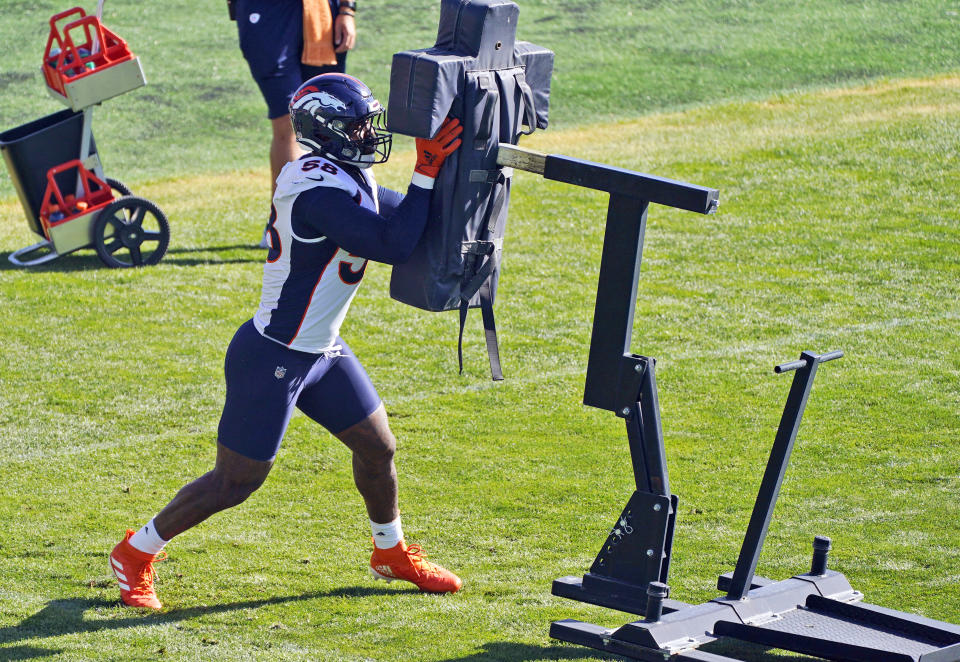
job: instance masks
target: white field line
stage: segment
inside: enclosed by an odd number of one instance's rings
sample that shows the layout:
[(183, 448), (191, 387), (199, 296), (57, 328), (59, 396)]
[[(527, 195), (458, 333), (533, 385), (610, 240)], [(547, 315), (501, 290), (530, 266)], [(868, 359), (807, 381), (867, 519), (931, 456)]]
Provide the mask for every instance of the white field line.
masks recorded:
[[(911, 326), (926, 325), (939, 321), (960, 320), (960, 314), (949, 313), (935, 317), (899, 318), (851, 325), (830, 329), (812, 329), (808, 331), (801, 331), (761, 343), (736, 343), (706, 350), (690, 350), (670, 353), (673, 360), (686, 360), (746, 355), (763, 356), (772, 364), (795, 359), (800, 351), (826, 352), (846, 348), (838, 346), (815, 346), (865, 332), (885, 330)], [(576, 362), (571, 363), (562, 368), (526, 377), (510, 378), (510, 383), (523, 385), (538, 384), (551, 381), (557, 378), (585, 372), (586, 360), (584, 355), (582, 365)], [(412, 393), (387, 399), (387, 405), (404, 404), (459, 392), (478, 392), (498, 387), (496, 383), (486, 380), (457, 390), (430, 394)], [(643, 348), (632, 348), (635, 352)]]
[(20, 453), (15, 456), (0, 458), (0, 466), (31, 462), (35, 460), (70, 456), (103, 450), (107, 450), (124, 446), (162, 441), (166, 437), (180, 436), (178, 435), (169, 434), (160, 436), (149, 436), (145, 435), (129, 436), (114, 439), (110, 441), (103, 441), (85, 444), (79, 444), (54, 450), (44, 449), (38, 449)]
[[(785, 343), (795, 344), (798, 351), (804, 343), (809, 346), (802, 349), (824, 352), (845, 348), (809, 347), (811, 343), (840, 338), (864, 332), (885, 330), (918, 325), (927, 325), (940, 321), (960, 321), (960, 314), (949, 312), (941, 315), (916, 318), (896, 318), (885, 320), (844, 326), (831, 329), (818, 328), (782, 337), (772, 342), (757, 344), (737, 344), (701, 352), (679, 352), (673, 355), (675, 358), (686, 359), (727, 356), (732, 352), (741, 354), (766, 350), (780, 349)], [(769, 356), (770, 360), (777, 361), (792, 360), (793, 356)]]

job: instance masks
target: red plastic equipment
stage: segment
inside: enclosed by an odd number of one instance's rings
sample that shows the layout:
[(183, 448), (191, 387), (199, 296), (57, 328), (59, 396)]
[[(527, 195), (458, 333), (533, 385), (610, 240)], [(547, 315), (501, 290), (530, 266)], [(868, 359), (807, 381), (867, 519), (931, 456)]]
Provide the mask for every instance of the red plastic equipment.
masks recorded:
[(102, 24), (99, 16), (87, 15), (81, 7), (75, 7), (52, 16), (49, 21), (49, 33), (43, 57), (42, 68), (46, 84), (51, 94), (75, 110), (82, 110), (109, 98), (128, 92), (146, 83), (139, 60), (131, 51), (126, 42)]
[[(125, 41), (103, 25), (96, 16), (87, 16), (82, 8), (76, 7), (55, 15), (50, 20), (50, 30), (44, 54), (43, 71), (48, 87), (66, 97), (65, 84), (91, 74), (100, 69), (133, 59), (133, 54)], [(80, 16), (76, 20), (66, 21), (75, 16)]]
[[(93, 213), (110, 204), (114, 199), (110, 186), (85, 167), (79, 159), (75, 159), (49, 169), (47, 173), (47, 188), (40, 210), (40, 217), (46, 237), (51, 240), (50, 228), (62, 225), (83, 215)], [(56, 182), (56, 175), (73, 170), (76, 171), (79, 183), (78, 188), (79, 195), (68, 194), (64, 196)]]
[(156, 264), (165, 254), (169, 239), (169, 225), (163, 212), (151, 201), (133, 195), (124, 184), (105, 176), (91, 130), (93, 108), (104, 101), (147, 84), (139, 61), (123, 39), (100, 23), (101, 1), (96, 15), (88, 16), (80, 6), (52, 15), (41, 67), (47, 88), (53, 97), (71, 108), (0, 133), (0, 149), (32, 230), (44, 240), (11, 253), (7, 259), (18, 268), (39, 265), (80, 248), (93, 247), (102, 261), (109, 267), (132, 267)]

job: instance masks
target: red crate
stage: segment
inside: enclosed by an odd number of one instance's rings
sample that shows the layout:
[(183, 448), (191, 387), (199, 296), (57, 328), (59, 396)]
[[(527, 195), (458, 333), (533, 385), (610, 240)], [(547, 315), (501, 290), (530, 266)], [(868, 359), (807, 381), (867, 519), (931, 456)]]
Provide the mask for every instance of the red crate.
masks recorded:
[(48, 87), (55, 92), (66, 97), (66, 84), (103, 71), (107, 68), (135, 58), (126, 42), (113, 32), (105, 27), (96, 16), (87, 16), (82, 8), (76, 7), (55, 15), (50, 20), (50, 31), (45, 49), (42, 69)]
[[(75, 159), (49, 169), (47, 173), (47, 186), (39, 214), (44, 231), (48, 239), (52, 238), (50, 234), (52, 228), (96, 211), (106, 206), (114, 200), (114, 196), (109, 185), (86, 168), (80, 160)], [(80, 183), (81, 195), (63, 194), (56, 182), (57, 174), (76, 170)]]

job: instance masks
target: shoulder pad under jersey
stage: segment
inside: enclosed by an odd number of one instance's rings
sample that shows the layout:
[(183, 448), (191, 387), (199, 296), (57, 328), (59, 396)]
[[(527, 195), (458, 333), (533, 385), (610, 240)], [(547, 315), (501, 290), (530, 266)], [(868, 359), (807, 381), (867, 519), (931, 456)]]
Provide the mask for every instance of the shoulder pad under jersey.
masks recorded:
[(287, 163), (283, 168), (277, 179), (277, 187), (274, 197), (294, 196), (306, 190), (321, 186), (342, 189), (352, 196), (356, 194), (358, 185), (348, 174), (344, 172), (341, 166), (325, 158), (317, 156), (309, 156)]

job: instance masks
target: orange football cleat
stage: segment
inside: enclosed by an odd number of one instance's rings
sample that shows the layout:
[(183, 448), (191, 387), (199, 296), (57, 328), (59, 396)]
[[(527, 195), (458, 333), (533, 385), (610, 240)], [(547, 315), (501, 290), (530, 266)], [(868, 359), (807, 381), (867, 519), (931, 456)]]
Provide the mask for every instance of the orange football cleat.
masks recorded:
[(370, 563), (370, 571), (374, 579), (382, 579), (388, 582), (395, 580), (409, 581), (418, 587), (421, 591), (433, 593), (454, 593), (462, 587), (462, 581), (455, 574), (438, 565), (425, 560), (419, 545), (412, 545), (408, 548), (402, 539), (396, 546), (388, 549), (374, 548)]
[(110, 555), (109, 565), (118, 582), (123, 603), (129, 606), (147, 608), (158, 610), (162, 608), (162, 604), (156, 596), (153, 585), (156, 572), (152, 563), (162, 561), (166, 558), (166, 553), (162, 552), (156, 556), (137, 550), (127, 541), (136, 531), (128, 529), (123, 540), (115, 546)]

